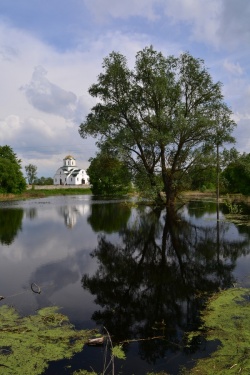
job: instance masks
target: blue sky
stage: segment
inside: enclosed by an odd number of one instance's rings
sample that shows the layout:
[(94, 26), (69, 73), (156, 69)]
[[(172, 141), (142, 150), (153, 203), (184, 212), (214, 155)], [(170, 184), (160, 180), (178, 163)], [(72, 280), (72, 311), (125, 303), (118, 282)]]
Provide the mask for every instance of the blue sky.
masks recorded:
[(188, 51), (195, 57), (203, 59), (214, 80), (222, 82), (224, 99), (233, 111), (233, 117), (237, 124), (234, 134), (236, 141), (235, 147), (241, 152), (250, 153), (250, 1), (243, 0), (72, 0), (0, 0), (0, 72), (1, 76), (0, 109), (0, 145), (10, 145), (22, 161), (23, 167), (31, 162), (38, 167), (38, 176), (52, 177), (66, 155), (71, 154), (76, 158), (78, 167), (87, 168), (89, 158), (96, 154), (95, 141), (91, 139), (83, 140), (78, 133), (79, 126), (95, 103), (88, 93), (89, 86), (96, 81), (98, 75), (101, 71), (102, 61), (111, 51), (118, 51), (125, 55), (131, 68), (133, 67), (135, 54), (145, 47), (151, 45), (166, 56), (175, 55)]

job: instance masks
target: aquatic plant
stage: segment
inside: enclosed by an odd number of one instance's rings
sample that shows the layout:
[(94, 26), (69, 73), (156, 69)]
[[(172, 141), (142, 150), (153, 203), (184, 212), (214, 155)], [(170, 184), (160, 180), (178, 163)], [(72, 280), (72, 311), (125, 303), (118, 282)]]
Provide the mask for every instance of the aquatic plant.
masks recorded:
[(0, 375), (35, 375), (42, 374), (48, 366), (49, 362), (72, 357), (75, 353), (80, 352), (85, 344), (93, 333), (93, 331), (75, 330), (73, 325), (69, 321), (67, 317), (59, 312), (57, 307), (44, 308), (40, 310), (34, 315), (21, 317), (15, 309), (4, 304), (0, 309)]
[(230, 214), (241, 214), (242, 212), (242, 207), (238, 204), (234, 203), (228, 194), (227, 195), (225, 201), (226, 202), (224, 202)]
[(205, 334), (206, 340), (219, 340), (219, 344), (216, 351), (208, 358), (200, 359), (192, 370), (184, 372), (187, 374), (217, 375), (232, 374), (250, 374), (250, 293), (249, 289), (233, 288), (221, 292), (211, 298), (208, 303), (207, 307), (203, 314), (203, 324), (198, 332), (194, 332), (189, 335), (190, 342), (195, 339), (195, 336), (199, 336)]

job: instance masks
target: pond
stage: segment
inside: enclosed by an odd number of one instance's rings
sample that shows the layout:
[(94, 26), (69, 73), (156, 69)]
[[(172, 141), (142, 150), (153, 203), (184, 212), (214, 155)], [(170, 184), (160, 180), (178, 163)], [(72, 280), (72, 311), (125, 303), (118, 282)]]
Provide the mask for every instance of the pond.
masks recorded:
[[(22, 316), (33, 314), (42, 307), (60, 306), (60, 312), (68, 316), (77, 329), (97, 328), (102, 332), (105, 326), (114, 343), (123, 343), (126, 360), (115, 360), (115, 373), (126, 375), (144, 375), (150, 372), (165, 371), (172, 375), (177, 375), (182, 367), (193, 367), (195, 358), (206, 357), (214, 348), (212, 344), (197, 343), (197, 347), (187, 350), (184, 344), (184, 332), (195, 329), (199, 323), (199, 313), (203, 307), (207, 294), (237, 285), (249, 287), (250, 245), (250, 226), (232, 224), (225, 219), (223, 205), (219, 209), (220, 221), (216, 220), (216, 205), (212, 202), (190, 202), (180, 207), (175, 215), (151, 208), (120, 200), (100, 201), (88, 195), (43, 198), (32, 200), (0, 203), (0, 296), (4, 296), (0, 303), (14, 306)], [(103, 371), (104, 348), (85, 346), (82, 352), (77, 354), (71, 359), (51, 363), (44, 375), (70, 374), (79, 369), (99, 372)], [(32, 283), (41, 289), (41, 293), (35, 293), (31, 289)]]

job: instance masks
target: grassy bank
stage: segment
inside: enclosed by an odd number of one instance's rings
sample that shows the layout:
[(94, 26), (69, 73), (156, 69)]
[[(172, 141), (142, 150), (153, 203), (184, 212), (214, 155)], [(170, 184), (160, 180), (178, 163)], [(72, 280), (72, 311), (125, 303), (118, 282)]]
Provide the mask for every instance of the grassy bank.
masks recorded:
[[(66, 187), (62, 186), (47, 185), (45, 186), (35, 186), (33, 189), (30, 185), (26, 191), (21, 194), (0, 194), (0, 201), (22, 200), (36, 198), (41, 198), (50, 196), (65, 195), (91, 195), (92, 193), (91, 188), (87, 187), (78, 187), (70, 186)], [(180, 194), (179, 198), (181, 201), (198, 200), (205, 200), (209, 199), (216, 202), (216, 192), (185, 191)], [(220, 196), (220, 203), (226, 202), (229, 198), (233, 203), (241, 203), (250, 204), (250, 197), (244, 196), (241, 194), (225, 194)]]
[(56, 189), (51, 186), (51, 188), (46, 187), (45, 189), (39, 187), (39, 189), (31, 189), (27, 190), (21, 194), (0, 194), (0, 201), (4, 201), (21, 200), (36, 198), (41, 198), (50, 196), (65, 195), (87, 195), (92, 194), (91, 189), (89, 188), (64, 188)]

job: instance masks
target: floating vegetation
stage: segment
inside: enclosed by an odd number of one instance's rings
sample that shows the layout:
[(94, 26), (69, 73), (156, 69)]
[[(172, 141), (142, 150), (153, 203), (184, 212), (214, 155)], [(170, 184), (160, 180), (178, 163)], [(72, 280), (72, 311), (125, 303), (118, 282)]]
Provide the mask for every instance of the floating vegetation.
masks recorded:
[(250, 293), (249, 289), (233, 288), (219, 293), (210, 299), (203, 315), (203, 325), (199, 332), (193, 332), (189, 337), (190, 342), (205, 332), (205, 336), (208, 341), (220, 340), (220, 344), (215, 352), (208, 358), (198, 360), (197, 365), (191, 370), (184, 373), (190, 374), (215, 375), (234, 374), (250, 374)]
[(231, 222), (237, 225), (239, 225), (250, 226), (250, 217), (249, 215), (237, 214), (225, 214), (225, 216), (226, 220)]
[(0, 309), (0, 375), (33, 375), (42, 374), (48, 366), (49, 362), (71, 357), (76, 353), (81, 351), (83, 347), (87, 342), (89, 338), (93, 336), (93, 331), (76, 331), (65, 315), (59, 313), (57, 307), (45, 308), (38, 311), (36, 315), (21, 317), (14, 308), (4, 305)]

